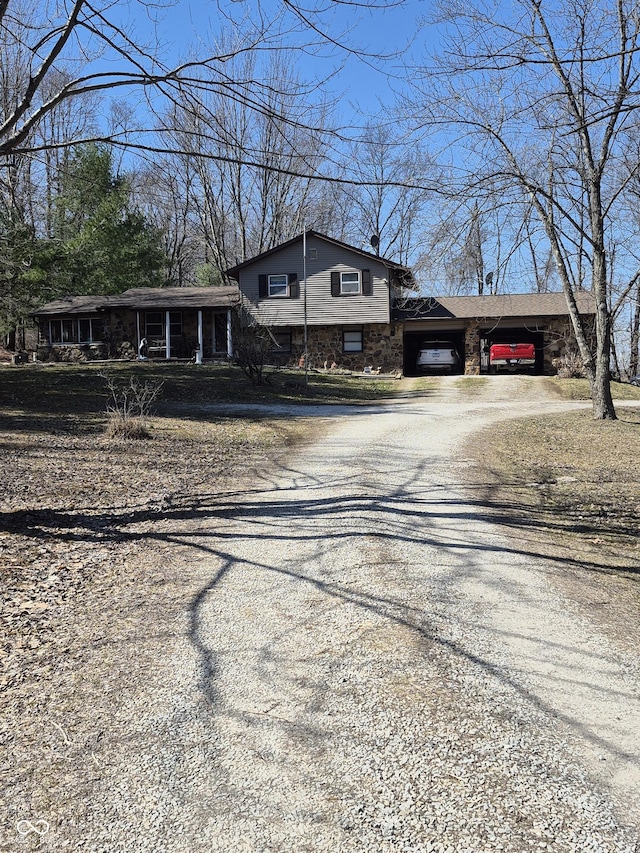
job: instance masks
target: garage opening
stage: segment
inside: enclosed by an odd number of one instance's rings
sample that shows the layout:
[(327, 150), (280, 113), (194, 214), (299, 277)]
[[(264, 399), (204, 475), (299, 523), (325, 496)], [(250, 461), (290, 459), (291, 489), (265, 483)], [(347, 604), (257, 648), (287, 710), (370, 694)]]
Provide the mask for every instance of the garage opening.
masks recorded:
[[(442, 373), (464, 374), (465, 351), (464, 340), (464, 331), (429, 331), (404, 331), (404, 353), (403, 372), (405, 376), (415, 376)], [(447, 364), (439, 366), (436, 360), (428, 366), (418, 366), (418, 358), (421, 349), (427, 346), (441, 343), (450, 344), (457, 354), (458, 358), (455, 367), (451, 367)]]
[[(480, 334), (481, 366), (481, 373), (495, 372), (489, 366), (489, 351), (492, 344), (535, 344), (535, 364), (533, 372), (538, 376), (544, 373), (544, 335), (542, 331), (534, 331), (523, 328), (514, 328), (512, 329), (493, 329), (481, 330)], [(530, 372), (530, 368), (526, 368), (526, 372)], [(516, 367), (513, 372), (519, 372)]]

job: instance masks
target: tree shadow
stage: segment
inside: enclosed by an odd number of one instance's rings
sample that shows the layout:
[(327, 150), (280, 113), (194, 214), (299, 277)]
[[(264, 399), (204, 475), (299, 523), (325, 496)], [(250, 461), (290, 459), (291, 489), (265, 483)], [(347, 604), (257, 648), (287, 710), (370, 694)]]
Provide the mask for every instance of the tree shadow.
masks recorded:
[[(429, 614), (385, 594), (379, 594), (264, 559), (248, 559), (235, 551), (251, 541), (259, 554), (261, 544), (275, 543), (283, 557), (302, 545), (317, 547), (319, 536), (324, 550), (367, 538), (391, 553), (408, 545), (436, 549), (459, 558), (455, 584), (474, 573), (476, 566), (497, 555), (540, 562), (546, 572), (573, 566), (596, 572), (611, 572), (609, 564), (568, 556), (549, 556), (539, 548), (539, 534), (553, 529), (562, 533), (562, 525), (533, 510), (523, 519), (514, 503), (486, 499), (488, 484), (447, 483), (434, 480), (431, 460), (425, 460), (410, 469), (398, 469), (396, 458), (386, 461), (396, 479), (379, 478), (376, 484), (365, 476), (342, 471), (314, 478), (303, 469), (290, 466), (262, 471), (252, 488), (193, 495), (176, 495), (156, 506), (142, 505), (128, 509), (97, 510), (88, 506), (70, 510), (41, 508), (0, 514), (1, 527), (36, 540), (57, 540), (80, 543), (133, 542), (172, 544), (201, 555), (216, 568), (192, 597), (187, 608), (189, 640), (197, 655), (199, 690), (214, 708), (218, 702), (219, 661), (216, 651), (211, 646), (204, 620), (207, 607), (221, 585), (239, 566), (308, 587), (328, 601), (340, 601), (413, 633), (420, 640), (435, 644), (506, 685), (546, 715), (559, 718), (593, 744), (626, 759), (615, 746), (534, 695), (517, 678), (462, 643), (440, 635), (430, 624)], [(477, 536), (477, 525), (490, 520), (491, 536)], [(372, 473), (381, 467), (379, 458), (372, 466)], [(585, 533), (598, 531), (585, 524)], [(631, 572), (638, 577), (638, 566)]]

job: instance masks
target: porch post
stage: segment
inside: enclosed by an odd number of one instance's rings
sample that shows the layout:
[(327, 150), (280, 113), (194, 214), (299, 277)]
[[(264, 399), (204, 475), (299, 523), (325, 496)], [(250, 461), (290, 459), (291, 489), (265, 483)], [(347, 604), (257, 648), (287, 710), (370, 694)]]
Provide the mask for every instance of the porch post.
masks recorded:
[(140, 311), (136, 309), (136, 331), (137, 335), (136, 348), (139, 355), (140, 353), (141, 336), (140, 317)]
[(196, 363), (201, 363), (203, 358), (203, 313), (202, 309), (198, 309), (198, 352), (196, 358)]
[(170, 311), (166, 309), (165, 316), (165, 338), (166, 360), (170, 359), (171, 355), (170, 334)]
[(233, 357), (232, 324), (232, 313), (230, 307), (227, 310), (227, 357), (231, 360)]

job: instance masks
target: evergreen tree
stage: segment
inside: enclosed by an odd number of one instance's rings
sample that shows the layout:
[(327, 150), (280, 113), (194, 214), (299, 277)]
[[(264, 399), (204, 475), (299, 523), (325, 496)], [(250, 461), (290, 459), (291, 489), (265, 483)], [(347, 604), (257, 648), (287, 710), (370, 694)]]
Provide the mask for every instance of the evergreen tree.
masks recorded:
[(162, 286), (166, 281), (166, 261), (160, 233), (148, 223), (143, 215), (131, 207), (130, 183), (126, 176), (114, 175), (111, 151), (107, 147), (90, 144), (76, 149), (61, 183), (61, 194), (56, 203), (54, 238), (59, 246), (58, 256), (52, 270), (52, 286), (57, 293), (86, 294), (116, 294), (131, 287)]

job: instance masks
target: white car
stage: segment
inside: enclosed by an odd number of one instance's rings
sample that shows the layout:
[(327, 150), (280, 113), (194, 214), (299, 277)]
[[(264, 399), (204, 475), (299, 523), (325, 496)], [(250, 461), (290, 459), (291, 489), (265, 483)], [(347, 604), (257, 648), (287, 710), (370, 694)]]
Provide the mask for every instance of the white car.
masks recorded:
[(451, 372), (459, 366), (460, 362), (460, 358), (454, 344), (450, 341), (426, 341), (421, 344), (416, 361), (416, 369), (423, 371), (444, 371)]

